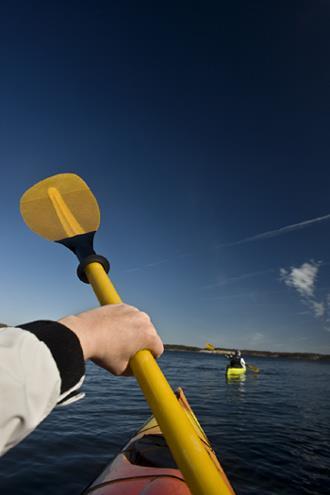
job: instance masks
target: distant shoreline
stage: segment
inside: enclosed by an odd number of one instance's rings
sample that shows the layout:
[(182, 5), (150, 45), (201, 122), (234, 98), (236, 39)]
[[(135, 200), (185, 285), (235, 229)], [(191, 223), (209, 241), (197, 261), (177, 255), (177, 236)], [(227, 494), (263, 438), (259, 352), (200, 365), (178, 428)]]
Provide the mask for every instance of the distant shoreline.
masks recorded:
[[(321, 361), (330, 361), (330, 355), (328, 354), (311, 353), (295, 352), (273, 352), (267, 351), (247, 350), (241, 349), (243, 356), (258, 357), (281, 358), (293, 359), (298, 360)], [(193, 346), (180, 345), (174, 344), (165, 344), (165, 350), (168, 351), (191, 352), (199, 352), (209, 354), (214, 354), (223, 355), (234, 352), (234, 349), (220, 349), (216, 348), (212, 351), (197, 347)]]

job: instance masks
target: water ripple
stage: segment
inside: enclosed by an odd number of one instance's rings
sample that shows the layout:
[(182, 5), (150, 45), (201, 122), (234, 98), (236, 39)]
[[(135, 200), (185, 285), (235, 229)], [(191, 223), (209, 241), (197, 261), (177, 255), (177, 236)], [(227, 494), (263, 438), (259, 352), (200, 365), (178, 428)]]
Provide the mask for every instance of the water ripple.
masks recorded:
[[(226, 382), (224, 373), (226, 362), (224, 358), (214, 355), (168, 352), (161, 360), (161, 366), (173, 387), (183, 386), (189, 400), (212, 443), (238, 495), (273, 495), (325, 495), (328, 491), (330, 447), (329, 395), (330, 365), (321, 363), (256, 358), (253, 363), (262, 369), (260, 375), (248, 374), (245, 381)], [(101, 470), (127, 441), (149, 414), (148, 408), (134, 378), (123, 379), (112, 376), (90, 364), (85, 389), (87, 396), (83, 401), (69, 407), (55, 410), (31, 436), (2, 458), (0, 466), (0, 491), (24, 495), (40, 493), (68, 495), (78, 494)]]

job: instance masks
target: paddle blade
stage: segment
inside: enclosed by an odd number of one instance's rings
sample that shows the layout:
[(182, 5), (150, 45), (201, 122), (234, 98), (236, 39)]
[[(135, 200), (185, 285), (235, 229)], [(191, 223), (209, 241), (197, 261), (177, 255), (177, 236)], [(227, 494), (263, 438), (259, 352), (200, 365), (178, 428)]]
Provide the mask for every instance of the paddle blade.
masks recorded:
[(42, 237), (52, 241), (57, 241), (94, 231), (98, 229), (100, 222), (100, 211), (96, 200), (93, 194), (87, 185), (77, 174), (68, 173), (54, 175), (39, 182), (26, 191), (21, 198), (20, 203), (20, 211), (25, 222), (30, 229)]
[(250, 364), (246, 364), (246, 367), (252, 371), (256, 373), (259, 373), (260, 371), (260, 369), (259, 368), (255, 366)]

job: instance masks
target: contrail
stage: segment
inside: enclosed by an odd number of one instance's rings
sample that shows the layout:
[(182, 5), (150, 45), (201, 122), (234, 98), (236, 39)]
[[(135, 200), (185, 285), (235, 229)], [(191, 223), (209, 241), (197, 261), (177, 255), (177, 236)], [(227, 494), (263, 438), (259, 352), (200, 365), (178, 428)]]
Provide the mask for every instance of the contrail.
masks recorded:
[(316, 223), (320, 223), (325, 221), (330, 220), (330, 214), (328, 214), (323, 216), (308, 220), (298, 223), (290, 225), (285, 226), (278, 229), (273, 230), (265, 232), (252, 236), (244, 238), (240, 240), (234, 242), (221, 244), (217, 245), (217, 248), (230, 247), (251, 242), (259, 240), (266, 239), (278, 236), (286, 233), (304, 228)]
[[(330, 212), (329, 214), (319, 217), (294, 224), (282, 227), (281, 228), (265, 232), (236, 241), (227, 243), (219, 244), (211, 249), (217, 249), (225, 247), (230, 247), (239, 245), (259, 240), (275, 237), (286, 233), (304, 228), (316, 223), (320, 223), (325, 221), (330, 220)], [(177, 255), (170, 259), (164, 259), (146, 264), (142, 266), (133, 267), (124, 270), (124, 272), (128, 273), (156, 267), (157, 266), (170, 261), (173, 259), (185, 258), (193, 255), (195, 252), (186, 252), (181, 254)], [(242, 278), (246, 278), (265, 272), (257, 272), (250, 274), (246, 274), (239, 277), (235, 277), (228, 279), (225, 283)], [(211, 288), (212, 286), (206, 286), (202, 288)], [(214, 284), (214, 286), (220, 285), (224, 285), (221, 283), (219, 284)]]
[(145, 269), (152, 268), (153, 268), (162, 264), (166, 263), (171, 260), (169, 259), (164, 259), (157, 261), (153, 262), (140, 266), (129, 268), (124, 270), (124, 272), (128, 273), (137, 271), (141, 271)]
[(245, 273), (241, 275), (225, 278), (222, 280), (216, 283), (207, 285), (201, 287), (202, 290), (205, 290), (217, 288), (224, 286), (231, 283), (251, 278), (257, 277), (257, 276), (273, 272), (275, 272), (275, 269), (267, 269), (265, 270), (258, 271), (247, 273)]

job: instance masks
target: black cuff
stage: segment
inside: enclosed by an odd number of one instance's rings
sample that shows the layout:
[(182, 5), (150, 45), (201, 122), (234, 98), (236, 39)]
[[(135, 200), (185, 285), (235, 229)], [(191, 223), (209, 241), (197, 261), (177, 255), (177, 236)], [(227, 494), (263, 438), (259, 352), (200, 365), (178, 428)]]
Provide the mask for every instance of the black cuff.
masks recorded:
[(50, 351), (55, 361), (61, 377), (61, 395), (77, 385), (85, 373), (85, 364), (83, 356), (83, 352), (78, 338), (73, 331), (69, 330), (65, 325), (54, 321), (41, 320), (17, 326), (20, 328), (27, 330), (35, 335), (38, 339), (46, 344)]

